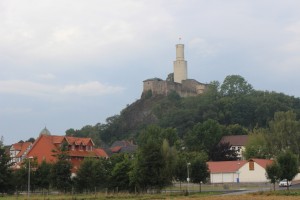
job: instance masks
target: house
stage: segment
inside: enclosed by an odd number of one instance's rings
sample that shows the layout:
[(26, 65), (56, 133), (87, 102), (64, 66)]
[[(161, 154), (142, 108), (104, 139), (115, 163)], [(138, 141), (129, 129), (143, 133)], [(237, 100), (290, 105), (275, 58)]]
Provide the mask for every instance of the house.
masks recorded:
[(231, 148), (229, 149), (236, 150), (237, 154), (237, 158), (240, 160), (244, 158), (243, 157), (242, 154), (244, 150), (245, 152), (245, 147), (248, 140), (248, 135), (232, 135), (228, 136), (223, 136), (220, 141), (219, 143), (229, 143), (230, 147)]
[(132, 143), (134, 142), (131, 141), (122, 140), (120, 141), (116, 141), (112, 144), (110, 149), (109, 150), (113, 153), (111, 154), (118, 153), (134, 153), (137, 149), (138, 146)]
[(249, 159), (251, 160), (229, 161), (207, 162), (210, 173), (210, 182), (213, 183), (237, 183), (241, 182), (243, 183), (247, 182), (247, 183), (251, 182), (255, 183), (260, 182), (268, 182), (267, 178), (266, 177), (266, 166), (272, 164), (273, 160), (259, 159)]
[(32, 143), (30, 142), (20, 142), (18, 143), (12, 144), (9, 148), (10, 163), (15, 164), (22, 162), (24, 158), (25, 158), (27, 153), (30, 149), (32, 145)]
[(84, 158), (91, 157), (97, 158), (102, 157), (107, 158), (108, 156), (103, 149), (98, 149), (94, 148), (94, 144), (91, 138), (81, 138), (77, 137), (63, 136), (51, 135), (48, 130), (44, 130), (36, 140), (33, 144), (31, 149), (28, 152), (26, 156), (27, 158), (34, 157), (36, 158), (39, 164), (44, 160), (49, 163), (53, 163), (57, 161), (56, 154), (60, 152), (62, 147), (66, 147), (66, 152), (73, 166), (72, 171), (74, 173), (77, 171), (80, 165)]

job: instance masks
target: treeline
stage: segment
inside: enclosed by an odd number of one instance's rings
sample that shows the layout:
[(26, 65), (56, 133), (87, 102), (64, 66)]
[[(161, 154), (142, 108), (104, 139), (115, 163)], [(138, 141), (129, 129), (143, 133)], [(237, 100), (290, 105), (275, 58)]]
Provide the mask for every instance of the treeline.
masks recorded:
[(176, 131), (170, 128), (164, 129), (157, 126), (150, 126), (142, 132), (138, 139), (140, 145), (138, 151), (134, 154), (116, 154), (109, 158), (85, 158), (76, 172), (76, 176), (71, 176), (72, 166), (69, 160), (68, 152), (64, 146), (58, 152), (54, 152), (57, 158), (56, 163), (47, 163), (44, 161), (38, 165), (37, 160), (32, 160), (26, 159), (20, 169), (16, 170), (12, 170), (9, 161), (9, 156), (5, 154), (4, 147), (0, 145), (0, 193), (15, 193), (27, 191), (29, 182), (30, 182), (30, 192), (41, 192), (46, 193), (50, 191), (59, 191), (64, 193), (69, 192), (90, 193), (102, 191), (111, 191), (142, 192), (153, 191), (158, 192), (164, 187), (172, 184), (175, 180), (180, 182), (185, 181), (190, 177), (190, 182), (197, 183), (204, 183), (208, 180), (209, 172), (206, 164), (207, 156), (204, 152), (193, 152), (178, 148), (178, 137)]

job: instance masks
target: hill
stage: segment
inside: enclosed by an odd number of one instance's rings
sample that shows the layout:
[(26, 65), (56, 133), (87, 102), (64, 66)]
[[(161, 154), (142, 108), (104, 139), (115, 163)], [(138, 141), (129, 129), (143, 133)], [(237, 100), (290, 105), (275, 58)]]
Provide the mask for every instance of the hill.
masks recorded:
[(287, 111), (292, 110), (299, 118), (300, 114), (300, 99), (277, 92), (261, 91), (254, 90), (250, 84), (246, 82), (244, 78), (238, 75), (232, 75), (226, 77), (224, 81), (221, 85), (217, 82), (212, 82), (206, 92), (200, 96), (182, 98), (175, 92), (170, 92), (167, 96), (159, 95), (152, 95), (151, 92), (122, 110), (119, 115), (112, 116), (107, 119), (105, 124), (97, 124), (94, 126), (86, 126), (79, 130), (70, 129), (66, 131), (67, 135), (71, 135), (83, 137), (92, 137), (96, 144), (100, 145), (109, 144), (116, 140), (125, 139), (131, 139), (135, 140), (140, 132), (146, 127), (154, 124), (164, 128), (170, 127), (176, 129), (179, 137), (182, 138), (198, 123), (202, 123), (208, 120), (216, 120), (222, 127), (223, 135), (242, 134), (246, 134), (254, 128), (265, 128), (268, 124), (269, 120), (273, 119), (274, 113), (280, 111)]

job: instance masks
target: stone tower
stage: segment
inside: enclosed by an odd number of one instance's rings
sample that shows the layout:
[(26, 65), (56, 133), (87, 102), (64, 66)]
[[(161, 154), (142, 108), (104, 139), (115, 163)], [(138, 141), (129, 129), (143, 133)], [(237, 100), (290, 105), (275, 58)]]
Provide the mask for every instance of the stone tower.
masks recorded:
[(184, 60), (184, 44), (177, 44), (176, 47), (176, 61), (174, 61), (174, 82), (181, 83), (182, 83), (182, 81), (187, 79), (187, 61)]

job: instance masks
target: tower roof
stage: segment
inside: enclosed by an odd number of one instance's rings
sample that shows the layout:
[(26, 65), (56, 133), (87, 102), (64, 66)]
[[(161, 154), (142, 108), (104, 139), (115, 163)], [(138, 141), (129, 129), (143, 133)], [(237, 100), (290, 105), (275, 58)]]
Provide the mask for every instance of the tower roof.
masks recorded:
[(51, 135), (50, 131), (45, 127), (40, 133), (40, 135)]

